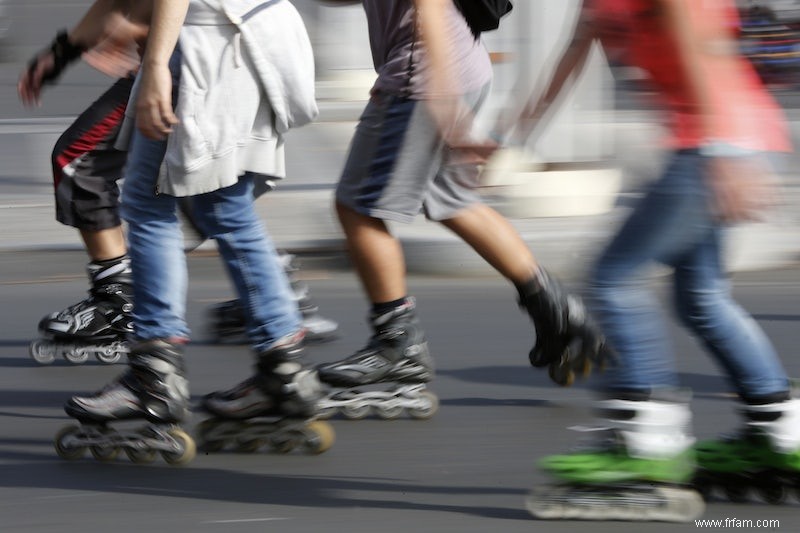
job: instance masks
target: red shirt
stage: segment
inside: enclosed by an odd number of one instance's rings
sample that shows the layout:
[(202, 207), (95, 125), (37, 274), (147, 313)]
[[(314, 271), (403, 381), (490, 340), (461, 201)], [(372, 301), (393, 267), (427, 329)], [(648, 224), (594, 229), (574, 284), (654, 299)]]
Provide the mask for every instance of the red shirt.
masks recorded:
[[(708, 45), (699, 59), (713, 97), (711, 132), (703, 132), (698, 103), (692, 94), (675, 42), (658, 10), (658, 4), (650, 0), (587, 0), (582, 23), (594, 23), (600, 32), (600, 38), (608, 55), (630, 66), (638, 67), (648, 74), (656, 95), (669, 115), (670, 143), (674, 148), (696, 148), (709, 138), (753, 150), (764, 151), (787, 151), (792, 149), (783, 112), (766, 89), (749, 61), (738, 54), (714, 50), (715, 43), (729, 42), (735, 45), (739, 22), (737, 9), (731, 0), (690, 0), (686, 2), (690, 12), (690, 25)], [(728, 39), (719, 39), (720, 34)]]

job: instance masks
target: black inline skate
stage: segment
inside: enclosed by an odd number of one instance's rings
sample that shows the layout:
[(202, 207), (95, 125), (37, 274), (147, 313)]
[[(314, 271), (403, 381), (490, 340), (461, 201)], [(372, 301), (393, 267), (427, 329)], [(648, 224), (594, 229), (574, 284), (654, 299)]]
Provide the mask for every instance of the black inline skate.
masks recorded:
[[(407, 298), (404, 304), (384, 314), (369, 316), (374, 333), (365, 347), (346, 359), (336, 362), (320, 365), (318, 369), (321, 380), (328, 385), (345, 390), (335, 391), (320, 402), (320, 416), (331, 417), (339, 411), (348, 419), (360, 419), (366, 417), (373, 410), (382, 419), (395, 419), (406, 411), (412, 418), (427, 419), (434, 415), (438, 408), (438, 397), (428, 390), (425, 384), (433, 379), (434, 368), (425, 337), (416, 317), (414, 298)], [(364, 390), (364, 386), (394, 383), (389, 389), (377, 390)]]
[[(301, 314), (302, 324), (306, 332), (306, 342), (327, 342), (336, 338), (338, 334), (338, 324), (334, 321), (320, 315), (318, 306), (311, 299), (308, 285), (296, 279), (295, 273), (299, 270), (292, 255), (279, 251), (279, 258), (289, 279), (293, 295)], [(216, 342), (234, 342), (243, 343), (248, 341), (245, 329), (245, 314), (238, 300), (229, 300), (212, 306), (209, 310), (209, 329)]]
[(526, 497), (525, 504), (530, 513), (538, 519), (621, 520), (684, 522), (700, 517), (705, 509), (703, 498), (690, 484), (694, 470), (692, 439), (689, 433), (690, 414), (686, 403), (666, 401), (615, 399), (602, 402), (600, 406), (606, 418), (596, 431), (598, 435), (592, 447), (571, 453), (548, 456), (540, 461), (540, 466), (557, 480), (556, 484), (537, 487)]
[(88, 264), (87, 271), (91, 285), (88, 298), (77, 303), (60, 312), (50, 314), (40, 321), (39, 330), (42, 338), (31, 343), (29, 349), (30, 356), (39, 364), (52, 364), (59, 356), (74, 364), (83, 364), (92, 356), (104, 363), (111, 364), (118, 362), (128, 351), (127, 337), (132, 331), (131, 314), (133, 302), (130, 262), (127, 256), (118, 260)]
[(754, 494), (769, 504), (783, 504), (791, 494), (800, 500), (800, 399), (790, 399), (765, 403), (746, 404), (743, 409), (746, 424), (738, 433), (716, 439), (701, 441), (695, 447), (698, 465), (698, 471), (695, 478), (695, 486), (706, 497), (721, 493), (728, 500), (738, 503), (749, 501)]
[(595, 366), (601, 372), (612, 355), (605, 342), (604, 337), (589, 316), (582, 301), (576, 296), (568, 293), (558, 281), (550, 276), (543, 268), (539, 268), (536, 275), (526, 284), (518, 287), (520, 297), (519, 306), (526, 310), (534, 324), (536, 336), (535, 344), (529, 354), (529, 362), (536, 368), (548, 367), (549, 377), (559, 386), (571, 386), (576, 376), (587, 377)]
[[(117, 457), (120, 450), (124, 450), (130, 460), (136, 463), (148, 463), (154, 461), (159, 452), (167, 463), (174, 465), (186, 464), (194, 458), (196, 449), (193, 439), (178, 426), (189, 417), (188, 403), (189, 399), (188, 383), (185, 377), (183, 354), (180, 346), (163, 340), (151, 340), (135, 344), (128, 355), (129, 370), (94, 395), (72, 397), (65, 406), (66, 413), (80, 422), (79, 426), (71, 425), (62, 429), (55, 438), (55, 448), (61, 458), (72, 460), (82, 457), (87, 447), (98, 461), (110, 461)], [(139, 428), (111, 428), (110, 423), (145, 419), (149, 424)]]
[(214, 417), (201, 422), (197, 431), (201, 448), (207, 452), (217, 452), (231, 443), (238, 452), (254, 452), (265, 446), (279, 453), (288, 453), (297, 447), (306, 453), (319, 454), (330, 448), (335, 440), (334, 430), (329, 423), (315, 419), (317, 414), (317, 403), (322, 394), (316, 371), (305, 364), (302, 355), (302, 334), (297, 334), (283, 339), (270, 349), (257, 355), (256, 373), (230, 390), (215, 392), (204, 397), (202, 408)]

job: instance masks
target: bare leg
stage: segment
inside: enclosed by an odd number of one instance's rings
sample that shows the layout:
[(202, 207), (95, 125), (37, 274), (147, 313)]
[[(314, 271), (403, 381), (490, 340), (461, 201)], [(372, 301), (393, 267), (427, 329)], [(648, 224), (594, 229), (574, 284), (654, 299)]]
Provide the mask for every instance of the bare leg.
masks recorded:
[(366, 346), (344, 360), (320, 365), (318, 369), (320, 379), (331, 386), (344, 388), (379, 383), (397, 383), (391, 389), (378, 392), (368, 392), (362, 397), (358, 391), (353, 391), (346, 400), (334, 394), (326, 405), (327, 410), (345, 409), (345, 415), (355, 393), (368, 408), (372, 406), (388, 417), (398, 416), (397, 407), (413, 407), (425, 405), (423, 417), (432, 416), (438, 405), (438, 400), (421, 386), (433, 378), (434, 370), (425, 335), (416, 316), (414, 299), (407, 297), (405, 262), (400, 242), (392, 236), (383, 220), (363, 215), (337, 202), (337, 212), (348, 242), (350, 255), (372, 306), (368, 317), (373, 332)]
[(441, 221), (443, 225), (458, 235), (495, 269), (502, 275), (516, 285), (524, 284), (532, 278), (538, 267), (535, 258), (516, 230), (504, 217), (488, 206), (481, 204), (475, 204), (457, 213), (455, 217)]
[(118, 258), (128, 253), (124, 234), (121, 226), (116, 227), (97, 231), (80, 230), (81, 236), (85, 244), (87, 252), (91, 260), (95, 262)]
[(336, 208), (339, 219), (346, 236), (350, 254), (365, 290), (371, 302), (388, 302), (406, 297), (405, 262), (401, 246), (395, 237), (391, 235), (384, 221), (363, 215), (337, 202)]

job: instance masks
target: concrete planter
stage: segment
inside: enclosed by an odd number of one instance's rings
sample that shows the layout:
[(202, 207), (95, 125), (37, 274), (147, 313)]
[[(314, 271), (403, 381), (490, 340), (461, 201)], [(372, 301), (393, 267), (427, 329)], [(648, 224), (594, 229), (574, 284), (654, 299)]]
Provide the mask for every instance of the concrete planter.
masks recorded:
[(603, 162), (543, 163), (517, 150), (502, 150), (487, 165), (482, 178), (481, 192), (489, 203), (508, 218), (559, 217), (597, 215), (612, 211), (622, 180), (620, 169)]

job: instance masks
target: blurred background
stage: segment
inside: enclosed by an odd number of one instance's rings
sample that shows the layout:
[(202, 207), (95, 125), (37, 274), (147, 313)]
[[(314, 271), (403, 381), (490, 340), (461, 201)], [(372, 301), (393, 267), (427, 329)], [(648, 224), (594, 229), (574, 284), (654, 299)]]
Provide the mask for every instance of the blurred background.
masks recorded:
[[(97, 91), (107, 86), (108, 79), (85, 66), (74, 68), (65, 76), (56, 97), (47, 99), (42, 108), (30, 113), (17, 104), (13, 86), (20, 69), (29, 58), (49, 41), (58, 29), (70, 27), (90, 5), (91, 1), (23, 0), (0, 0), (0, 60), (2, 64), (1, 84), (9, 89), (0, 93), (0, 111), (2, 118), (65, 115), (89, 104)], [(318, 75), (318, 95), (321, 100), (362, 100), (374, 76), (367, 40), (363, 14), (360, 5), (331, 7), (314, 0), (292, 0), (303, 16), (315, 47)], [(496, 71), (494, 102), (503, 102), (521, 70), (536, 74), (547, 66), (571, 29), (580, 0), (516, 1), (514, 9), (497, 31), (484, 34), (484, 39), (495, 61)], [(795, 88), (800, 72), (800, 0), (736, 0), (742, 14), (741, 50), (752, 60), (766, 80), (790, 107), (794, 105)], [(646, 107), (646, 100), (630, 97), (638, 88), (636, 72), (614, 69), (617, 95), (615, 107), (625, 109)], [(599, 83), (606, 89), (612, 88), (608, 69), (598, 61), (597, 69), (589, 73), (591, 89), (583, 90), (591, 94)], [(581, 112), (608, 108), (608, 101), (594, 95), (594, 99), (582, 93), (578, 99)]]
[[(570, 232), (599, 227), (595, 221), (584, 217), (610, 213), (628, 204), (646, 182), (656, 176), (661, 165), (660, 129), (638, 72), (608, 64), (597, 50), (578, 85), (564, 100), (546, 130), (527, 146), (514, 168), (518, 171), (487, 179), (485, 193), (494, 206), (515, 220), (584, 216), (582, 224), (573, 219)], [(48, 202), (50, 187), (49, 155), (52, 145), (71, 120), (105, 90), (113, 80), (82, 63), (68, 70), (57, 87), (46, 91), (41, 108), (24, 109), (16, 96), (16, 79), (30, 57), (50, 42), (58, 29), (72, 26), (92, 2), (44, 0), (0, 0), (0, 175), (0, 195), (17, 195), (15, 202)], [(316, 55), (317, 91), (321, 112), (318, 122), (291, 134), (288, 157), (290, 187), (322, 190), (326, 208), (355, 123), (365, 103), (374, 78), (363, 10), (359, 5), (331, 7), (312, 0), (292, 0), (305, 19)], [(498, 111), (512, 100), (518, 78), (524, 87), (534, 87), (538, 74), (549, 71), (574, 24), (579, 0), (520, 0), (498, 30), (483, 35), (495, 65), (495, 81), (491, 98), (479, 121), (479, 127), (487, 127)], [(741, 46), (788, 114), (795, 143), (800, 136), (800, 0), (737, 0), (742, 15)], [(776, 226), (768, 229), (776, 246), (786, 246), (787, 240), (800, 241), (792, 231), (797, 227), (800, 196), (794, 155), (776, 162), (785, 184), (785, 207), (775, 218)], [(335, 223), (327, 217), (313, 229), (335, 239)], [(543, 231), (561, 230), (567, 223), (561, 222)], [(550, 172), (539, 172), (545, 162)], [(793, 248), (786, 257), (797, 258)], [(415, 228), (400, 230), (414, 235)], [(65, 231), (65, 238), (75, 237)]]

